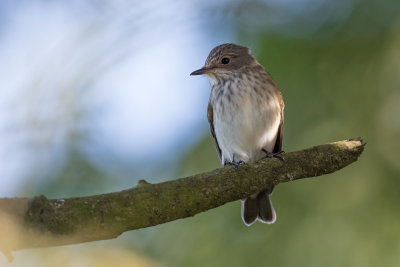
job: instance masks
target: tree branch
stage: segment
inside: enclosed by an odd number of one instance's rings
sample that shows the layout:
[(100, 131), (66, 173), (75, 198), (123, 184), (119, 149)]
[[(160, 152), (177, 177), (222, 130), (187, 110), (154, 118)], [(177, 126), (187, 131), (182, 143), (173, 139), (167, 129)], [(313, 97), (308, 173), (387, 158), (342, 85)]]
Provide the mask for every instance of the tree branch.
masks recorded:
[(157, 184), (151, 184), (141, 179), (136, 187), (118, 192), (85, 197), (62, 199), (48, 199), (43, 196), (32, 198), (0, 198), (0, 250), (9, 255), (11, 250), (71, 244), (115, 238), (126, 231), (147, 227), (194, 215), (236, 200), (242, 199), (269, 186), (298, 179), (318, 176), (334, 172), (356, 161), (362, 152), (365, 144), (361, 139), (350, 139), (285, 154), (286, 162), (275, 159), (264, 159), (254, 163), (243, 164), (238, 167), (228, 166), (208, 172)]

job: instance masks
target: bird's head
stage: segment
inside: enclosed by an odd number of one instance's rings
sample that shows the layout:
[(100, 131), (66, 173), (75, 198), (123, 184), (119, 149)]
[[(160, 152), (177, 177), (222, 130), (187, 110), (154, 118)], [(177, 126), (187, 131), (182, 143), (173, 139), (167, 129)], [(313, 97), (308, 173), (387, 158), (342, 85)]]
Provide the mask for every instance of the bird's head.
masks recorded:
[(205, 74), (212, 81), (220, 77), (230, 76), (236, 73), (245, 67), (254, 65), (258, 65), (258, 63), (255, 59), (250, 53), (249, 48), (242, 46), (234, 44), (229, 43), (220, 45), (212, 49), (208, 56), (204, 67), (193, 72), (189, 75), (200, 75)]

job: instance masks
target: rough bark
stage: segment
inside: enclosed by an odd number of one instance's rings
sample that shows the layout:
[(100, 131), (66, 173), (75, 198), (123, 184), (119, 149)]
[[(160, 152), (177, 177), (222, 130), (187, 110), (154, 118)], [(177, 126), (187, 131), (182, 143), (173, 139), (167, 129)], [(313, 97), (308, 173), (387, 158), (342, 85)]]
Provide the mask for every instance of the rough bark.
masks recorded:
[(136, 187), (118, 192), (85, 197), (61, 199), (48, 199), (44, 196), (32, 198), (0, 198), (0, 248), (10, 259), (12, 250), (71, 244), (115, 238), (126, 231), (147, 227), (191, 216), (236, 200), (242, 199), (269, 186), (298, 179), (318, 176), (334, 172), (356, 161), (362, 152), (365, 144), (362, 140), (358, 138), (322, 145), (299, 151), (283, 154), (286, 158), (285, 162), (275, 159), (264, 159), (254, 163), (242, 164), (238, 167), (230, 166), (180, 179), (154, 184), (141, 180)]

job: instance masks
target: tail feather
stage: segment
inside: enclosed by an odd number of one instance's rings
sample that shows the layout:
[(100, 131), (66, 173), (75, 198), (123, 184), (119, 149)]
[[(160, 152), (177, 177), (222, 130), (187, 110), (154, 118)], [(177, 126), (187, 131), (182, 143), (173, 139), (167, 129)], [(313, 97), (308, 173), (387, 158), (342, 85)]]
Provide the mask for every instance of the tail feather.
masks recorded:
[(274, 209), (270, 198), (268, 193), (264, 192), (260, 192), (257, 197), (259, 207), (259, 211), (257, 219), (258, 220), (264, 223), (271, 224), (275, 222), (276, 220), (276, 214)]
[(258, 216), (259, 210), (258, 206), (258, 202), (257, 198), (254, 198), (250, 197), (242, 201), (242, 219), (244, 223), (248, 226), (249, 226), (254, 223)]
[(256, 221), (254, 220), (258, 220), (264, 223), (271, 224), (276, 221), (276, 214), (269, 196), (273, 189), (268, 189), (261, 192), (256, 195), (251, 196), (246, 199), (242, 201), (242, 218), (244, 223), (248, 226), (252, 225)]

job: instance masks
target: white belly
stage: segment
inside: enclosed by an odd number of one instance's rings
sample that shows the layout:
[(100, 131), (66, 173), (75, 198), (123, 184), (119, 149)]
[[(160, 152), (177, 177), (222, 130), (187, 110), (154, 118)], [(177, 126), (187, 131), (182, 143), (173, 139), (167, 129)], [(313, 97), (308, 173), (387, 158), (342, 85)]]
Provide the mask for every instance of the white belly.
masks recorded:
[[(276, 100), (271, 98), (269, 103), (262, 104), (254, 98), (243, 96), (239, 106), (226, 101), (217, 103), (214, 109), (214, 127), (217, 140), (222, 153), (222, 165), (226, 161), (254, 161), (262, 158), (265, 154), (262, 149), (272, 152), (274, 147), (281, 118), (280, 108), (279, 104)], [(224, 112), (219, 112), (222, 104)]]

